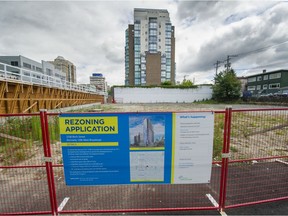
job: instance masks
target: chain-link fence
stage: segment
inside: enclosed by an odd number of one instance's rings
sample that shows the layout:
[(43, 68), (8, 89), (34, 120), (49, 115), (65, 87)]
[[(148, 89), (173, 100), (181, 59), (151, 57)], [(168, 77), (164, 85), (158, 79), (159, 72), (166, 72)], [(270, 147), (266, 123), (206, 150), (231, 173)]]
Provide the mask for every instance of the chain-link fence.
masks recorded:
[(18, 115), (0, 115), (0, 214), (45, 214), (100, 213), (123, 212), (173, 211), (196, 210), (217, 210), (288, 198), (288, 109), (237, 110), (227, 109), (222, 111), (215, 111), (213, 155), (212, 173), (210, 183), (198, 184), (143, 184), (121, 185), (87, 186), (66, 186), (64, 177), (59, 125), (59, 116), (55, 113), (47, 114), (44, 110), (40, 114)]

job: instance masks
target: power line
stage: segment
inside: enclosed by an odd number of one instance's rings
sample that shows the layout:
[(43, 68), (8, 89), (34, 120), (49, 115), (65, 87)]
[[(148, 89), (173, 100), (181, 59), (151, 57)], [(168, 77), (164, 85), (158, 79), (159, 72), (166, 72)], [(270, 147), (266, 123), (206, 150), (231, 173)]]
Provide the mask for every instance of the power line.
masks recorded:
[(241, 53), (234, 55), (236, 57), (248, 55), (255, 53), (262, 52), (271, 48), (282, 45), (286, 43), (288, 43), (288, 40), (287, 40), (283, 42), (281, 42), (281, 43), (268, 46), (264, 47), (254, 50), (246, 52)]
[[(286, 43), (288, 43), (288, 40), (285, 41), (277, 44), (276, 44), (264, 47), (254, 50), (246, 52), (240, 53), (233, 55), (228, 55), (226, 60), (222, 61), (217, 60), (215, 64), (214, 64), (216, 68), (216, 76), (217, 74), (219, 66), (220, 68), (220, 63), (222, 63), (226, 62), (227, 63), (223, 66), (228, 70), (229, 70), (231, 66), (231, 61), (230, 63), (231, 58), (237, 57), (241, 57), (246, 56), (251, 54), (256, 53), (262, 52), (274, 47), (276, 47), (282, 45)], [(256, 69), (258, 68), (270, 66), (271, 65), (267, 65), (265, 66), (260, 66), (253, 68), (249, 68), (252, 69)], [(249, 70), (247, 69), (236, 69), (239, 70)], [(277, 64), (276, 62), (275, 64)]]
[[(286, 43), (288, 43), (288, 40), (285, 41), (280, 43), (264, 47), (254, 50), (246, 52), (240, 53), (233, 55), (228, 55), (226, 60), (225, 60), (221, 62), (226, 62), (225, 66), (227, 70), (229, 70), (231, 66), (231, 61), (230, 63), (231, 58), (237, 57), (241, 57), (246, 56), (251, 54), (256, 53), (262, 52), (271, 48), (282, 45)], [(218, 64), (218, 60), (217, 59), (216, 66), (217, 64), (216, 69), (216, 76), (217, 74)]]
[(235, 68), (235, 70), (246, 70), (257, 69), (267, 67), (276, 65), (280, 65), (287, 64), (286, 60), (285, 62), (279, 62), (265, 65), (261, 65), (256, 67), (248, 68), (237, 68), (239, 69)]

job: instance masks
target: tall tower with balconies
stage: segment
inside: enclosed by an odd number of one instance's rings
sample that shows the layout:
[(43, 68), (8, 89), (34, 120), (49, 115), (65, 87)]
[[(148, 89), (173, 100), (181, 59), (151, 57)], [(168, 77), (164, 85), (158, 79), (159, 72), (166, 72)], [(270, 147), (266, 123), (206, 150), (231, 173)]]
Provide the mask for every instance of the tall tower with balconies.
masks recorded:
[(126, 32), (125, 57), (125, 85), (138, 86), (159, 85), (163, 82), (168, 81), (175, 85), (175, 40), (174, 33), (175, 29), (171, 23), (168, 11), (161, 9), (138, 9), (134, 9), (134, 25), (130, 24)]

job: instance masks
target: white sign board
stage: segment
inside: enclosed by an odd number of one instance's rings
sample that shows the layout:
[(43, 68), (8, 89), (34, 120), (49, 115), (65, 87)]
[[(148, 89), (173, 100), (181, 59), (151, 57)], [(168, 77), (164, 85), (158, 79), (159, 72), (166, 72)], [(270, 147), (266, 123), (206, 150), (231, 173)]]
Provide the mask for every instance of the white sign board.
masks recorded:
[(196, 112), (194, 113), (176, 113), (174, 117), (175, 132), (175, 139), (173, 147), (173, 161), (174, 167), (172, 171), (172, 181), (174, 184), (203, 183), (209, 183), (210, 181), (212, 164), (213, 143), (214, 127), (214, 112)]

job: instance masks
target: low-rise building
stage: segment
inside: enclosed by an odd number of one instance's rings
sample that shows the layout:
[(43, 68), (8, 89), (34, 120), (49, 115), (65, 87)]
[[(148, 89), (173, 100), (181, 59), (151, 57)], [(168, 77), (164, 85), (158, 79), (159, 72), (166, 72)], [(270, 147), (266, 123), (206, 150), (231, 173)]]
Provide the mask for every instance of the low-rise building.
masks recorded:
[(39, 80), (41, 79), (45, 79), (47, 80), (49, 78), (43, 78), (42, 75), (45, 75), (58, 78), (62, 80), (60, 81), (65, 81), (66, 77), (65, 73), (58, 69), (52, 64), (48, 62), (42, 60), (41, 63), (26, 57), (20, 55), (18, 56), (0, 56), (0, 62), (1, 62), (8, 65), (11, 65), (6, 68), (7, 71), (11, 72), (16, 75), (22, 73), (21, 76), (23, 76), (23, 80), (28, 82), (31, 78), (35, 78)]
[(251, 92), (253, 95), (262, 94), (268, 94), (277, 92), (280, 88), (287, 87), (288, 87), (288, 70), (282, 69), (268, 72), (264, 69), (262, 73), (254, 74), (256, 75), (247, 76), (247, 90)]

